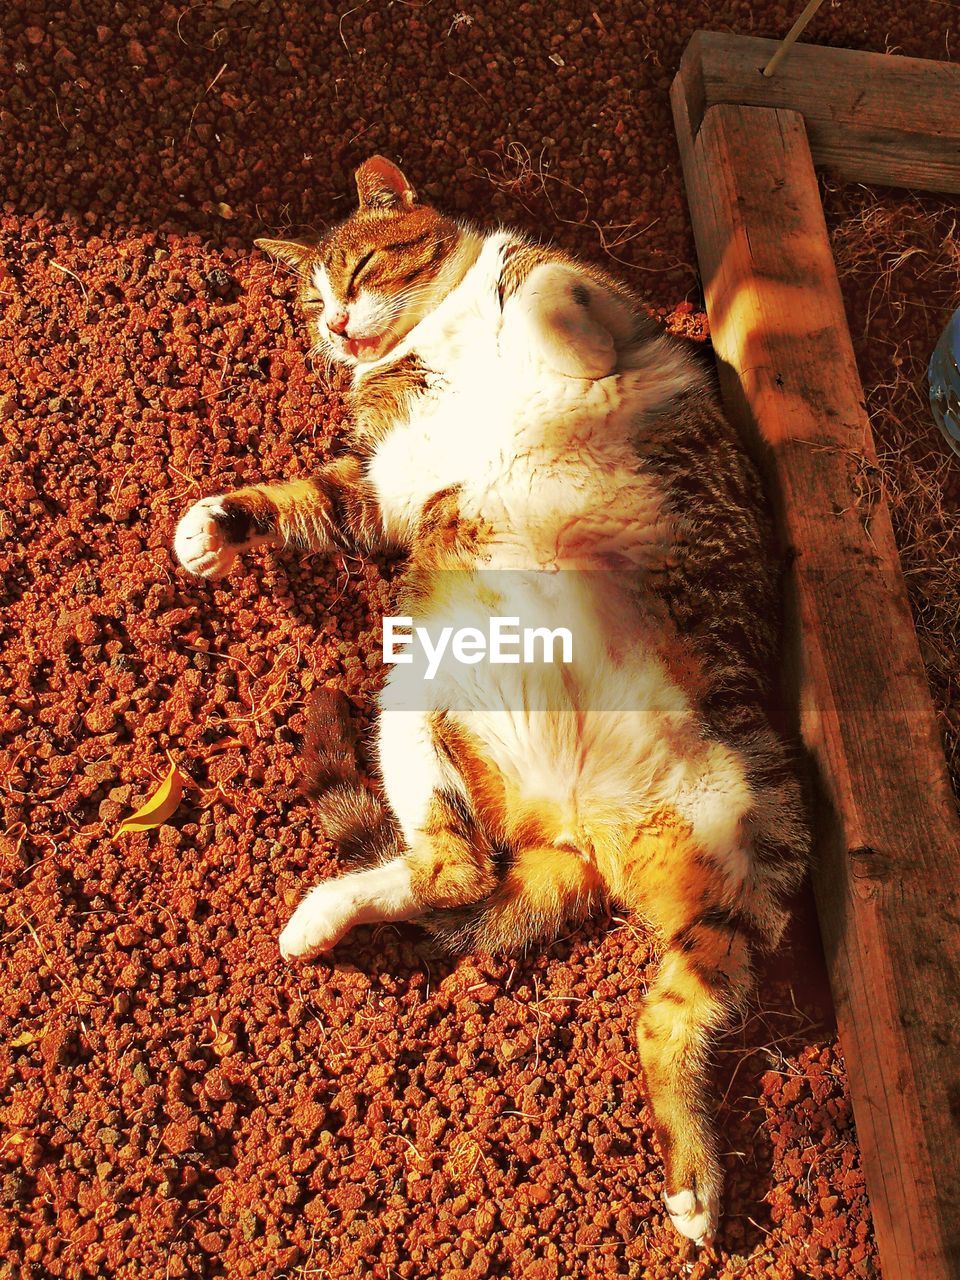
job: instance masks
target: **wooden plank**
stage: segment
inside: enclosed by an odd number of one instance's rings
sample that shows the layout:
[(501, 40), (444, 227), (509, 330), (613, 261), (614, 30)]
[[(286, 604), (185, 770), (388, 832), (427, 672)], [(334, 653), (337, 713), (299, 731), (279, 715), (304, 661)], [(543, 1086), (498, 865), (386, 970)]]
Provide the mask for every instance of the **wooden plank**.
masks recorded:
[(848, 181), (871, 182), (944, 192), (960, 193), (960, 65), (797, 43), (772, 78), (765, 78), (760, 71), (780, 45), (779, 41), (702, 31), (695, 34), (684, 53), (678, 78), (682, 94), (674, 109), (684, 109), (687, 130), (695, 137), (705, 112), (714, 104), (733, 103), (792, 109), (803, 115), (815, 164), (829, 167)]
[(802, 117), (793, 111), (725, 105), (708, 108), (695, 139), (688, 134), (683, 85), (675, 87), (675, 109), (688, 195), (725, 405), (755, 443), (775, 493), (782, 538), (792, 557), (790, 592), (795, 617), (796, 670), (789, 675), (803, 737), (818, 776), (818, 850), (814, 887), (885, 1280), (942, 1280), (960, 1275), (960, 841), (960, 829), (885, 501), (870, 476), (875, 454)]

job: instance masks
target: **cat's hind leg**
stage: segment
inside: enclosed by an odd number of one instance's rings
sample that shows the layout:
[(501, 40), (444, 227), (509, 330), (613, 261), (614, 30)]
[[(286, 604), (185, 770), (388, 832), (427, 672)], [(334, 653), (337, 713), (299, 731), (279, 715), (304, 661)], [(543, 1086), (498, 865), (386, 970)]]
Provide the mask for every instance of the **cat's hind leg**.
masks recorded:
[(752, 987), (751, 954), (757, 928), (739, 910), (739, 892), (730, 873), (747, 851), (729, 859), (729, 865), (704, 853), (687, 822), (666, 809), (638, 828), (623, 863), (625, 874), (616, 893), (653, 923), (664, 939), (659, 970), (650, 987), (636, 1025), (637, 1042), (649, 1103), (664, 1162), (664, 1203), (677, 1231), (698, 1243), (710, 1242), (718, 1223), (723, 1171), (717, 1153), (710, 1093), (710, 1052), (713, 1038), (727, 1026)]
[(286, 960), (314, 955), (332, 949), (350, 929), (360, 924), (403, 921), (419, 914), (419, 906), (414, 892), (412, 871), (407, 860), (400, 856), (376, 866), (331, 879), (316, 886), (308, 892), (281, 933), (279, 943), (281, 954)]
[(665, 1167), (664, 1203), (675, 1228), (683, 1235), (701, 1244), (711, 1241), (718, 1223), (722, 1178), (706, 1084), (709, 1068), (709, 1046), (712, 1038), (728, 1021), (731, 1013), (748, 992), (751, 983), (749, 946), (735, 919), (720, 912), (705, 912), (670, 940), (658, 974), (650, 988), (637, 1025), (638, 1048)]
[(416, 833), (410, 847), (401, 855), (372, 867), (336, 877), (310, 889), (280, 936), (280, 950), (285, 959), (318, 954), (335, 946), (350, 929), (361, 924), (410, 920), (432, 911), (461, 907), (487, 896), (495, 884), (491, 858), (483, 838), (476, 830), (462, 798), (440, 791), (433, 794), (423, 828)]
[(408, 920), (432, 911), (459, 908), (487, 897), (496, 885), (495, 853), (472, 807), (464, 782), (450, 759), (438, 747), (434, 716), (418, 712), (384, 712), (380, 722), (380, 754), (385, 787), (403, 834), (397, 841), (403, 852), (372, 867), (328, 880), (308, 893), (281, 934), (280, 947), (285, 958), (312, 955), (332, 948), (355, 924)]
[(307, 894), (281, 935), (280, 949), (285, 959), (329, 949), (354, 925), (364, 922), (402, 920), (415, 912), (411, 896), (411, 878), (400, 852), (403, 845), (395, 824), (381, 797), (362, 781), (357, 762), (355, 734), (351, 720), (349, 699), (339, 689), (323, 688), (314, 692), (308, 705), (303, 757), (303, 790), (316, 804), (325, 834), (336, 843), (339, 852), (352, 861), (374, 861), (376, 865), (320, 884)]

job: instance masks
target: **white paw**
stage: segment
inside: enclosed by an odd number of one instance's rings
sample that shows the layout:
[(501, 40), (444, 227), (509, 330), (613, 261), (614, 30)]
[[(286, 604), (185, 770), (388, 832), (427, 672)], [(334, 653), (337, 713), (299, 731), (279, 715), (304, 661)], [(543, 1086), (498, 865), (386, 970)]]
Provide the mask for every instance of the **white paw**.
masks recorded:
[(663, 1200), (669, 1216), (674, 1226), (680, 1234), (692, 1240), (698, 1245), (708, 1244), (712, 1239), (716, 1231), (719, 1215), (719, 1195), (715, 1193), (709, 1194), (703, 1199), (698, 1198), (698, 1193), (691, 1188), (683, 1188), (673, 1195), (663, 1194)]
[(317, 886), (306, 895), (281, 933), (278, 944), (284, 960), (315, 955), (333, 948), (355, 922), (356, 910), (352, 895), (345, 891), (341, 880), (334, 879)]
[(217, 578), (223, 576), (230, 568), (237, 555), (238, 548), (227, 543), (224, 532), (215, 517), (224, 514), (221, 497), (217, 496), (197, 501), (183, 516), (177, 526), (174, 539), (174, 551), (181, 564), (191, 573), (206, 578)]

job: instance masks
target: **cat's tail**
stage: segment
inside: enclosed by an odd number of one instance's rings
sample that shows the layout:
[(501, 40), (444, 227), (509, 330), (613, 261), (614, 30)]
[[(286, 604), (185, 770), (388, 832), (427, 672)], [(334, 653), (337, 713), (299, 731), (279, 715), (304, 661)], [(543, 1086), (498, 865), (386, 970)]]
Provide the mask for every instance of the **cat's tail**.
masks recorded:
[(478, 951), (499, 954), (521, 951), (536, 943), (555, 938), (564, 927), (575, 927), (593, 912), (602, 895), (601, 881), (595, 867), (571, 848), (544, 845), (524, 848), (514, 852), (497, 886), (487, 898), (465, 907), (431, 912), (421, 921), (443, 947), (455, 952)]
[(382, 862), (401, 852), (402, 841), (390, 811), (380, 796), (359, 774), (356, 752), (356, 738), (349, 699), (340, 690), (322, 687), (312, 695), (307, 706), (302, 765), (301, 790), (315, 802), (326, 834), (337, 846), (343, 857), (355, 862)]

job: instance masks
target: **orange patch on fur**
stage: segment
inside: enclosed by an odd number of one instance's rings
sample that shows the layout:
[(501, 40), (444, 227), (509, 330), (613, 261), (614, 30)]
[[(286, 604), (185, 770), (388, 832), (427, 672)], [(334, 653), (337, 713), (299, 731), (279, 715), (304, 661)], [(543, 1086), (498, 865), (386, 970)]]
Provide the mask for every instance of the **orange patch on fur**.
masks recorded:
[(419, 519), (412, 550), (417, 569), (458, 569), (475, 564), (483, 542), (484, 528), (478, 520), (462, 518), (460, 512), (460, 495), (457, 486), (436, 492), (424, 505)]
[(709, 681), (700, 659), (689, 640), (674, 632), (664, 637), (658, 648), (658, 655), (666, 669), (670, 680), (684, 691), (692, 704), (697, 705), (709, 692)]
[(720, 870), (702, 852), (695, 840), (689, 823), (672, 809), (662, 809), (636, 830), (628, 848), (621, 856), (621, 883), (613, 889), (614, 893), (652, 922), (664, 935), (669, 936), (699, 915), (705, 908), (723, 902), (724, 883)]
[(514, 855), (511, 867), (487, 907), (476, 940), (483, 949), (496, 952), (513, 951), (539, 938), (555, 936), (565, 924), (578, 921), (588, 915), (603, 892), (603, 885), (595, 866), (575, 853), (552, 846), (535, 846), (518, 850)]
[(433, 909), (447, 909), (472, 904), (487, 896), (495, 887), (496, 880), (489, 858), (466, 842), (446, 832), (420, 837), (405, 856), (410, 866), (413, 890), (419, 904)]

